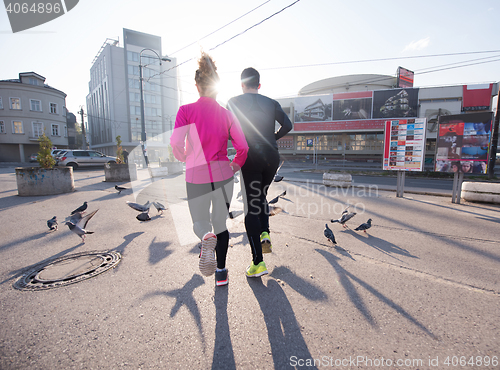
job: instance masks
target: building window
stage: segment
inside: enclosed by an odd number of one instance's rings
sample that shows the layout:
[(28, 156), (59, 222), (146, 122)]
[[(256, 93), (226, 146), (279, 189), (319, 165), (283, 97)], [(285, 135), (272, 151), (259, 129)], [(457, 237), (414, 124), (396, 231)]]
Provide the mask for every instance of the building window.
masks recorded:
[(13, 121), (12, 124), (12, 132), (15, 134), (24, 134), (23, 123), (22, 121)]
[(0, 121), (0, 134), (5, 134), (6, 132), (4, 121)]
[(146, 107), (145, 111), (146, 109), (145, 115), (148, 116), (152, 116), (154, 117), (161, 116), (161, 109), (157, 108), (154, 108)]
[(130, 106), (130, 114), (133, 115), (141, 115), (140, 107), (138, 106)]
[(139, 67), (137, 66), (132, 65), (128, 65), (128, 74), (131, 75), (139, 76)]
[(68, 133), (67, 126), (64, 126), (64, 137), (68, 137)]
[(31, 111), (36, 111), (40, 112), (42, 111), (41, 102), (40, 100), (36, 100), (30, 99), (30, 103)]
[(140, 81), (137, 79), (135, 79), (129, 78), (129, 88), (138, 89), (140, 89)]
[(57, 104), (55, 103), (50, 103), (50, 113), (55, 114), (57, 114)]
[(156, 101), (156, 95), (145, 94), (145, 102), (149, 104), (154, 104), (158, 103)]
[(3, 109), (3, 104), (2, 97), (0, 97), (0, 109)]
[(129, 95), (130, 102), (140, 102), (140, 94), (138, 93), (130, 92)]
[(51, 125), (52, 129), (52, 136), (59, 136), (59, 125), (57, 124), (53, 124)]
[(21, 110), (21, 103), (20, 98), (10, 98), (10, 109), (15, 110)]
[(32, 122), (33, 136), (34, 137), (38, 137), (42, 136), (44, 132), (43, 127), (43, 123), (39, 122)]
[(38, 80), (34, 78), (29, 78), (29, 84), (37, 86), (38, 84)]
[(137, 62), (139, 61), (139, 54), (135, 52), (129, 51), (127, 51), (127, 57), (128, 61), (132, 61)]

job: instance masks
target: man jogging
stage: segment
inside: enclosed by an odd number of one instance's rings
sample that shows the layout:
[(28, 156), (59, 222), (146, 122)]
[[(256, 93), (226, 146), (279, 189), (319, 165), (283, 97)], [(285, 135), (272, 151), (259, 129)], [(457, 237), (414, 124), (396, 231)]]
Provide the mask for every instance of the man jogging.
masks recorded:
[[(249, 148), (247, 159), (241, 170), (246, 195), (245, 208), (245, 226), (252, 253), (253, 259), (245, 274), (249, 277), (258, 277), (268, 273), (262, 253), (269, 253), (273, 250), (269, 234), (269, 207), (266, 199), (269, 186), (273, 180), (279, 166), (280, 158), (278, 150), (277, 141), (289, 132), (292, 128), (292, 124), (278, 102), (258, 93), (261, 86), (259, 72), (253, 68), (246, 68), (241, 75), (241, 83), (243, 94), (229, 100), (228, 107), (237, 117), (247, 140)], [(279, 131), (275, 132), (275, 124), (276, 120), (280, 125)]]

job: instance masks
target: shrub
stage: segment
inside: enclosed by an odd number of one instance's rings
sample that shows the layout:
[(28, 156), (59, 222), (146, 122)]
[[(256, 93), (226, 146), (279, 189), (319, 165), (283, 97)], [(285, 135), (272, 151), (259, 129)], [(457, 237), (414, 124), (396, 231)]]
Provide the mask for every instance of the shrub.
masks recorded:
[(117, 159), (116, 163), (124, 163), (123, 149), (121, 144), (122, 144), (121, 136), (119, 135), (116, 137), (117, 147), (116, 155)]
[(41, 167), (46, 169), (53, 168), (56, 162), (54, 158), (51, 153), (52, 149), (52, 145), (51, 140), (47, 137), (45, 133), (38, 138), (39, 146), (39, 151), (37, 156), (37, 160), (40, 166)]

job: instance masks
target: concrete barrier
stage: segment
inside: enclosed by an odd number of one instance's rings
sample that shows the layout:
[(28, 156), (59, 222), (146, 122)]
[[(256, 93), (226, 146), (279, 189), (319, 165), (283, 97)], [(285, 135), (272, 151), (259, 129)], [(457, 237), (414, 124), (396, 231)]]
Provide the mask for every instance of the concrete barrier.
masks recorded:
[(137, 166), (135, 163), (123, 164), (109, 163), (104, 166), (105, 180), (107, 182), (126, 182), (133, 181), (137, 180)]
[(18, 196), (29, 196), (52, 195), (72, 192), (75, 190), (74, 185), (73, 168), (71, 167), (62, 166), (48, 169), (37, 167), (18, 167), (15, 169), (18, 192)]
[(324, 173), (323, 176), (323, 185), (341, 187), (347, 187), (351, 186), (352, 182), (352, 178), (351, 174), (335, 173)]
[(149, 168), (151, 176), (152, 177), (161, 177), (166, 176), (170, 173), (169, 172), (167, 167), (151, 167)]
[(471, 182), (462, 182), (461, 198), (467, 201), (493, 203), (500, 204), (500, 183)]

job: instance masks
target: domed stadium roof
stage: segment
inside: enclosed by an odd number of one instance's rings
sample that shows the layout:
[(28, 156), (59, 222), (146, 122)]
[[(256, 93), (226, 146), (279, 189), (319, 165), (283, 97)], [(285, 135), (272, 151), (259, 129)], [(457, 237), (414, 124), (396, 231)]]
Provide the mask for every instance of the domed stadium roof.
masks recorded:
[(299, 95), (312, 95), (347, 92), (360, 91), (365, 91), (389, 89), (396, 87), (397, 82), (397, 78), (393, 76), (373, 74), (357, 74), (355, 75), (350, 75), (333, 77), (317, 81), (305, 86), (299, 91)]

